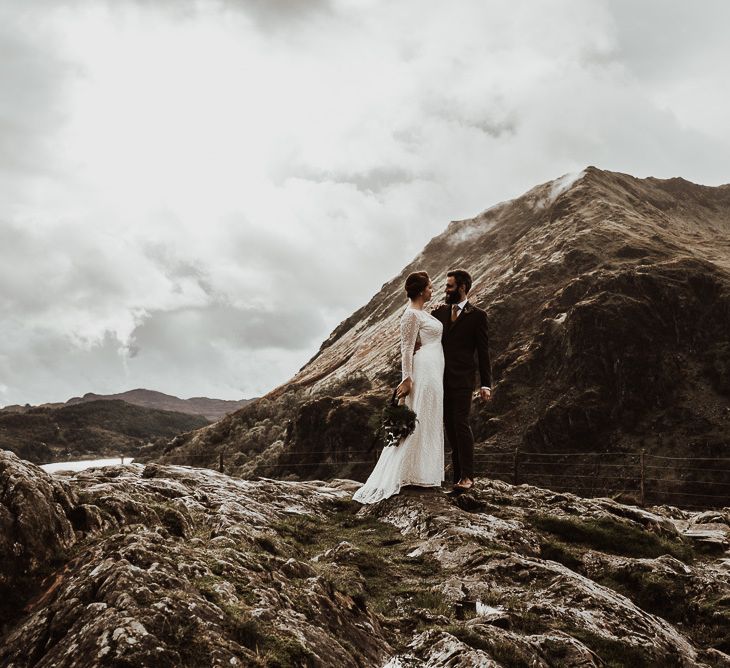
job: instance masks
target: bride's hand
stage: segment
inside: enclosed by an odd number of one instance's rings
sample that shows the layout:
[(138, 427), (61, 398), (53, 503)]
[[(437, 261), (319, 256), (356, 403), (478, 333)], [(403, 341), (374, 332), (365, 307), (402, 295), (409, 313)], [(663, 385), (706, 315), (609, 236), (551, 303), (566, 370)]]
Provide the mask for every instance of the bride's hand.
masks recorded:
[(412, 389), (413, 383), (412, 378), (408, 377), (397, 387), (396, 391), (396, 395), (398, 399), (406, 396), (410, 393)]

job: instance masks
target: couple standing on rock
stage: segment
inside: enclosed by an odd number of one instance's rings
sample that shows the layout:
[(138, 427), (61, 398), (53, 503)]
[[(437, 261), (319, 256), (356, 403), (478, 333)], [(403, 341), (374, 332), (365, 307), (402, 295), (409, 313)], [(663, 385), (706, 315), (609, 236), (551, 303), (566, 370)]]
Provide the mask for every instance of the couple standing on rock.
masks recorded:
[(400, 445), (385, 447), (367, 482), (354, 494), (353, 499), (361, 503), (375, 503), (399, 492), (402, 486), (440, 487), (444, 477), (444, 430), (451, 446), (454, 486), (450, 494), (461, 494), (474, 485), (473, 454), (473, 437), (469, 422), (477, 359), (480, 381), (479, 395), (484, 402), (491, 399), (491, 373), (488, 349), (487, 313), (468, 302), (467, 295), (473, 282), (468, 272), (458, 269), (447, 273), (446, 302), (429, 311), (424, 308), (432, 295), (433, 287), (427, 272), (414, 272), (407, 277), (405, 287), (410, 303), (402, 315), (400, 324), (401, 338), (402, 380), (395, 393), (417, 414), (418, 420), (414, 431)]

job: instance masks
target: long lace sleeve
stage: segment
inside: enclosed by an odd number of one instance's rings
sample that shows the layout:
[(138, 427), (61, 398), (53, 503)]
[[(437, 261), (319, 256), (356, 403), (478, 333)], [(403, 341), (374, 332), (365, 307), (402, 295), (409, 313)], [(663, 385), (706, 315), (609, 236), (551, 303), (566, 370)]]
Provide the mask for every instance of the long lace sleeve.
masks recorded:
[(413, 370), (413, 365), (414, 349), (418, 335), (420, 326), (420, 320), (417, 313), (412, 309), (407, 309), (401, 319), (401, 349), (402, 371), (402, 380), (408, 378), (412, 378)]

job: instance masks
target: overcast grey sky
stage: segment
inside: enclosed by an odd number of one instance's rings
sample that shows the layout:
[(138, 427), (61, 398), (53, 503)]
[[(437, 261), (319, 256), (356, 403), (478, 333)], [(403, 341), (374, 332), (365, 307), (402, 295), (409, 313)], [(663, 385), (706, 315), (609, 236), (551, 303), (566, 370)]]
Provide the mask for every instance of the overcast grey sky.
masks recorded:
[(470, 217), (537, 184), (591, 165), (641, 176), (682, 177), (712, 186), (730, 182), (729, 2), (720, 0), (691, 3), (678, 0), (455, 0), (244, 0), (144, 2), (140, 0), (0, 0), (0, 405), (59, 401), (91, 391), (107, 394), (143, 386), (184, 397), (242, 398), (262, 394), (292, 376), (337, 324), (365, 302), (452, 220)]

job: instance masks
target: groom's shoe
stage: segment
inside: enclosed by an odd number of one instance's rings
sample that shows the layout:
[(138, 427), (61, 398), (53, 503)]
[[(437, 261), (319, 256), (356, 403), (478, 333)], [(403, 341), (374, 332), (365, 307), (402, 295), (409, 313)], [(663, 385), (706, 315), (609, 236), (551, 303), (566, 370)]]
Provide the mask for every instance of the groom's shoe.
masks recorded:
[(469, 491), (474, 487), (474, 481), (469, 478), (465, 478), (460, 480), (455, 484), (454, 489), (459, 494)]
[(465, 486), (464, 481), (460, 480), (459, 482), (454, 484), (452, 490), (446, 493), (449, 496), (458, 496), (470, 490), (473, 486), (473, 481), (469, 479), (469, 484)]

